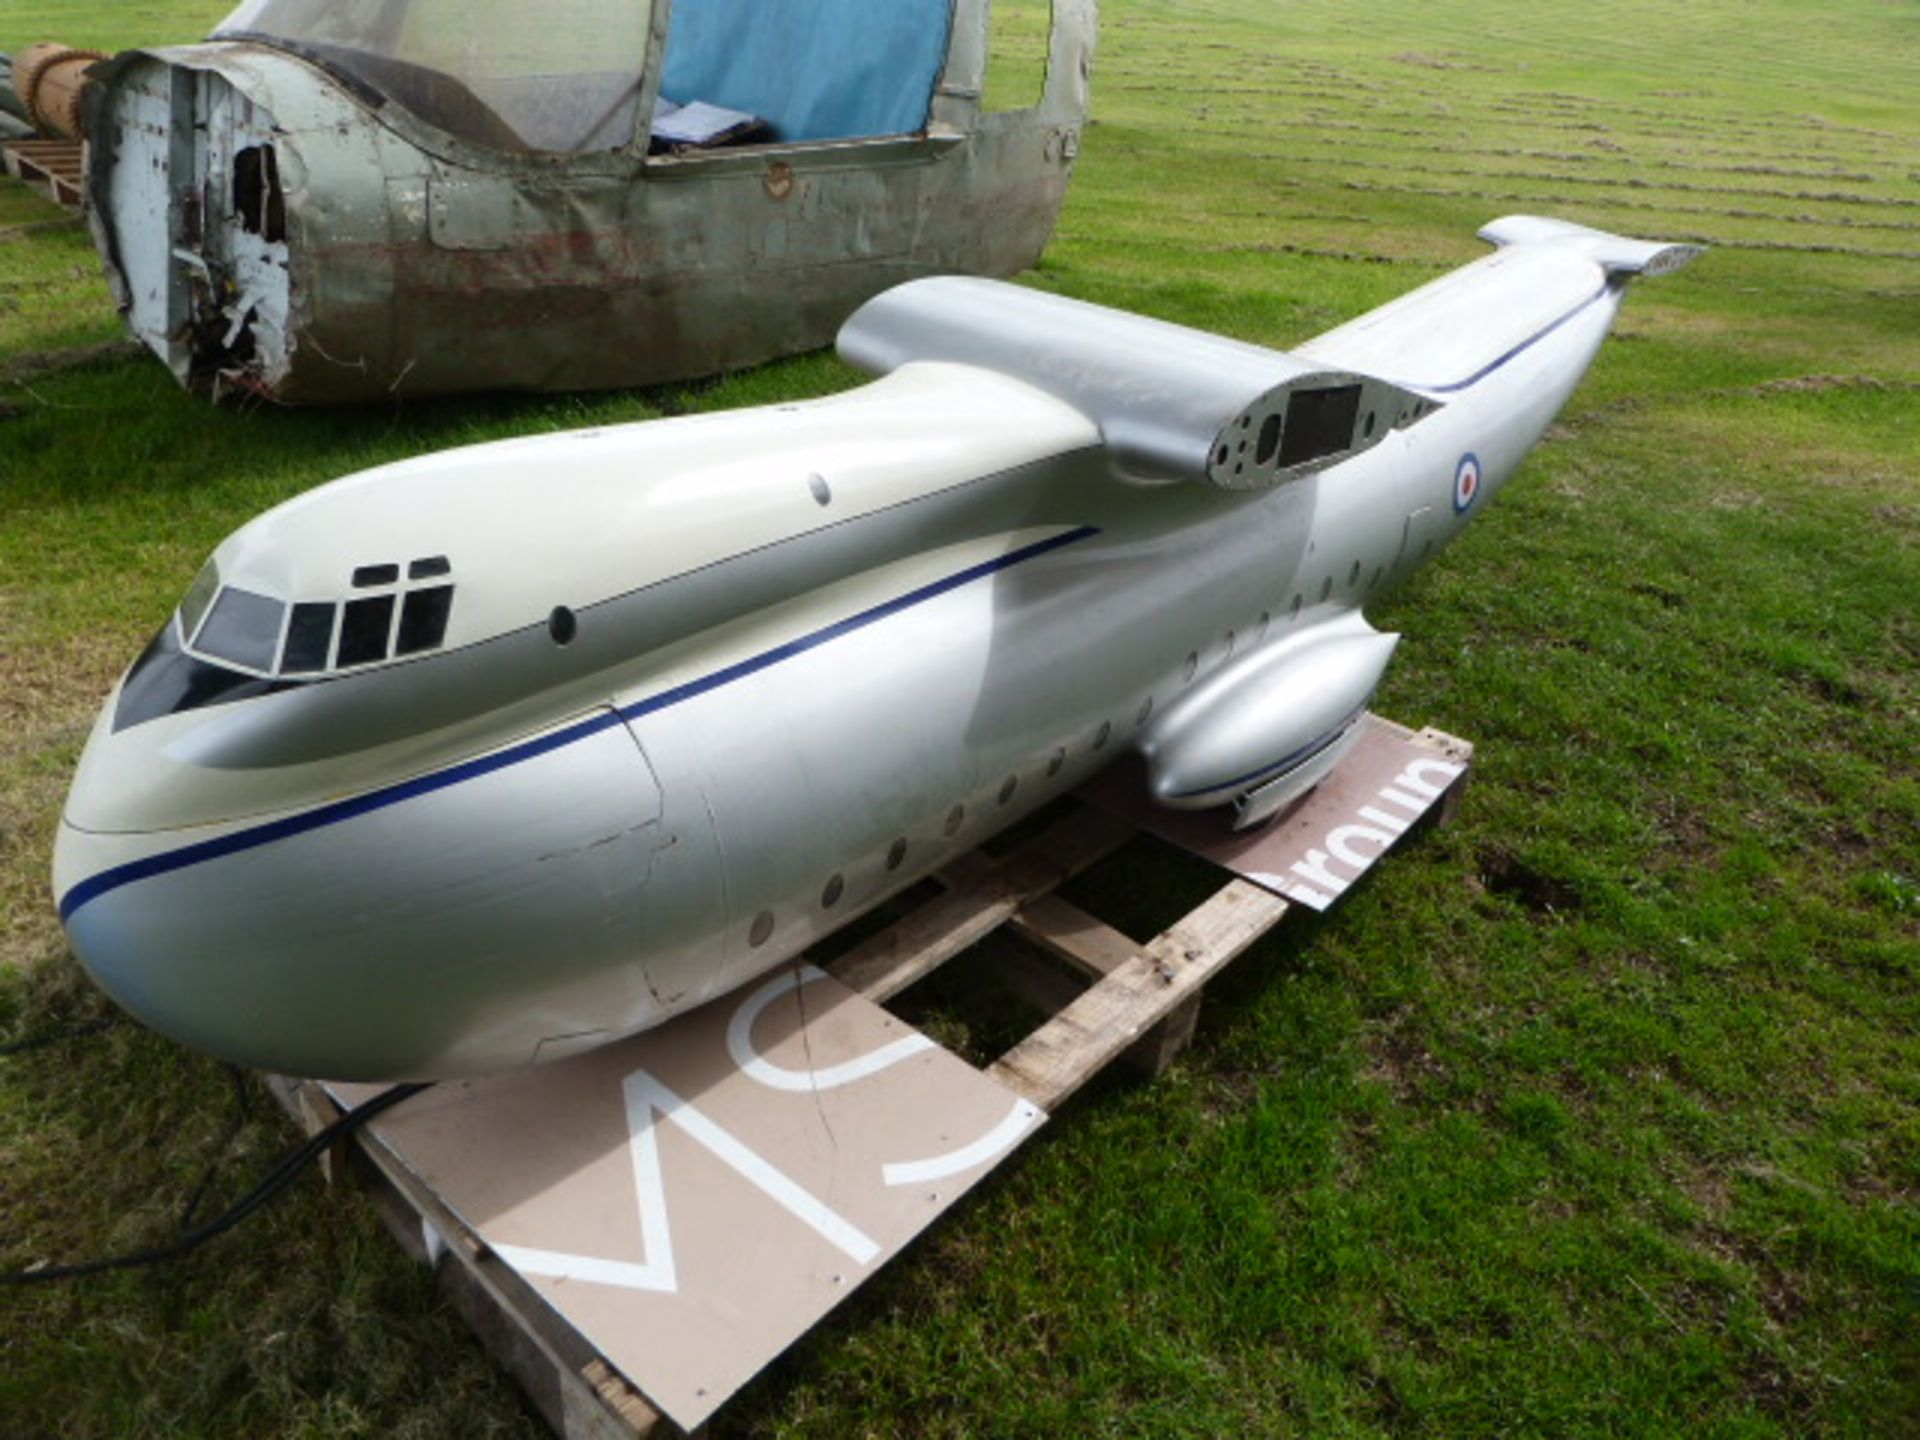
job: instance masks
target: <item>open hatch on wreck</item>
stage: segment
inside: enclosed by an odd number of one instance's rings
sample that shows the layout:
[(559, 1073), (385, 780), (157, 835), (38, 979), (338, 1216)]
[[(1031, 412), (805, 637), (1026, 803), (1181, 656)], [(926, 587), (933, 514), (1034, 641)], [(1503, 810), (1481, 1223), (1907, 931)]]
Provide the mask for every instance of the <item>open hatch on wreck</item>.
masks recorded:
[(1058, 217), (1086, 113), (1094, 0), (1026, 0), (992, 0), (1031, 22), (1048, 55), (1044, 90), (1019, 110), (983, 105), (990, 36), (989, 0), (568, 0), (248, 0), (199, 45), (127, 52), (100, 69), (88, 98), (94, 232), (129, 324), (187, 386), (218, 396), (239, 389), (306, 404), (496, 388), (569, 389), (639, 384), (714, 372), (825, 344), (849, 311), (882, 288), (929, 273), (1012, 274), (1037, 260)]

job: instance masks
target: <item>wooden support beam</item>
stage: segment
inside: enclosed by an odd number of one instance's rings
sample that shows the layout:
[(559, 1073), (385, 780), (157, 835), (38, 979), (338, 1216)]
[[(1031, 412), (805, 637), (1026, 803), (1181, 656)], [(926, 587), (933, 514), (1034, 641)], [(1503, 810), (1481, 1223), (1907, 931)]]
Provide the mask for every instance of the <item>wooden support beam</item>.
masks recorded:
[[(1433, 749), (1448, 759), (1464, 766), (1470, 764), (1474, 751), (1473, 743), (1432, 727), (1424, 727), (1414, 737), (1418, 742)], [(1464, 770), (1447, 789), (1432, 814), (1432, 823), (1437, 827), (1450, 823), (1458, 812), (1472, 770)]]
[[(375, 1136), (363, 1131), (354, 1138), (354, 1176), (375, 1203), (375, 1211), (406, 1253), (434, 1264), (441, 1290), (493, 1357), (515, 1379), (560, 1440), (642, 1440), (678, 1433), (568, 1324), (559, 1318), (518, 1273), (497, 1258), (426, 1184), (400, 1164)], [(267, 1076), (268, 1090), (310, 1134), (340, 1112), (318, 1083)]]
[(1026, 902), (1049, 891), (1123, 844), (1133, 833), (1126, 825), (1083, 807), (1071, 813), (999, 861), (978, 869), (950, 874), (955, 887), (824, 966), (835, 978), (869, 999), (882, 1003), (1005, 923)]
[(1025, 902), (1013, 916), (1009, 924), (1022, 937), (1095, 979), (1103, 977), (1140, 953), (1140, 944), (1059, 896), (1048, 893)]
[(1280, 920), (1288, 908), (1286, 900), (1238, 878), (1130, 958), (992, 1065), (985, 1073), (1045, 1109), (1055, 1109), (1114, 1058), (1193, 995), (1204, 982)]
[(9, 175), (40, 190), (58, 203), (77, 210), (84, 205), (85, 163), (83, 147), (81, 142), (37, 140), (20, 140), (0, 146), (0, 161)]

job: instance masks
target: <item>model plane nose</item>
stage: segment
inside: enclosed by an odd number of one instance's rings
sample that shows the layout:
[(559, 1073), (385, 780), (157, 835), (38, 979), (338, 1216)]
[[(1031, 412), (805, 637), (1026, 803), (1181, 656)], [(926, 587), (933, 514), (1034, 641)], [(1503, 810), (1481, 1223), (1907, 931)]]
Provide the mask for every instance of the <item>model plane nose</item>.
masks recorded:
[(63, 923), (82, 964), (115, 1000), (149, 1025), (191, 1046), (253, 1067), (340, 1079), (418, 1078), (528, 1064), (548, 1038), (593, 1030), (612, 1012), (649, 1022), (643, 903), (649, 880), (661, 799), (644, 756), (614, 711), (597, 711), (501, 750), (304, 810), (167, 831), (108, 833), (64, 822), (56, 845), (55, 880)]

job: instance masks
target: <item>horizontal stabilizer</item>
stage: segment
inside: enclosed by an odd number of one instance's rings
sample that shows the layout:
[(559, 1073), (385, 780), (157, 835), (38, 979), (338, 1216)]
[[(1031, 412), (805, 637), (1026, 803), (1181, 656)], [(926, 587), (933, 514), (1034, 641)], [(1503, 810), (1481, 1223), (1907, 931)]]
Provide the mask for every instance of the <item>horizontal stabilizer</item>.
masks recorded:
[(1590, 257), (1610, 274), (1659, 276), (1679, 269), (1702, 253), (1702, 247), (1689, 244), (1641, 241), (1566, 221), (1534, 216), (1513, 215), (1490, 222), (1479, 231), (1479, 237), (1501, 247), (1544, 243), (1568, 246)]

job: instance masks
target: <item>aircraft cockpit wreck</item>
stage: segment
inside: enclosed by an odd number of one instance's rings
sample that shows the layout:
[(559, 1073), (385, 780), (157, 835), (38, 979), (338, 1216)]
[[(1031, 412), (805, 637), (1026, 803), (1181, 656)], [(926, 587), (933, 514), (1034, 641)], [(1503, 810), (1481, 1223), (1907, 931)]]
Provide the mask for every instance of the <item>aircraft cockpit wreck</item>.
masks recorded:
[(1086, 117), (1094, 0), (1023, 0), (1045, 35), (1045, 87), (1022, 109), (985, 107), (990, 0), (825, 0), (786, 6), (751, 0), (572, 0), (552, 7), (478, 0), (247, 0), (201, 44), (124, 53), (96, 70), (87, 98), (95, 236), (129, 325), (187, 387), (214, 396), (245, 391), (299, 404), (472, 390), (598, 388), (691, 377), (820, 346), (864, 299), (905, 280), (934, 273), (1009, 274), (1033, 264), (1052, 234)]

